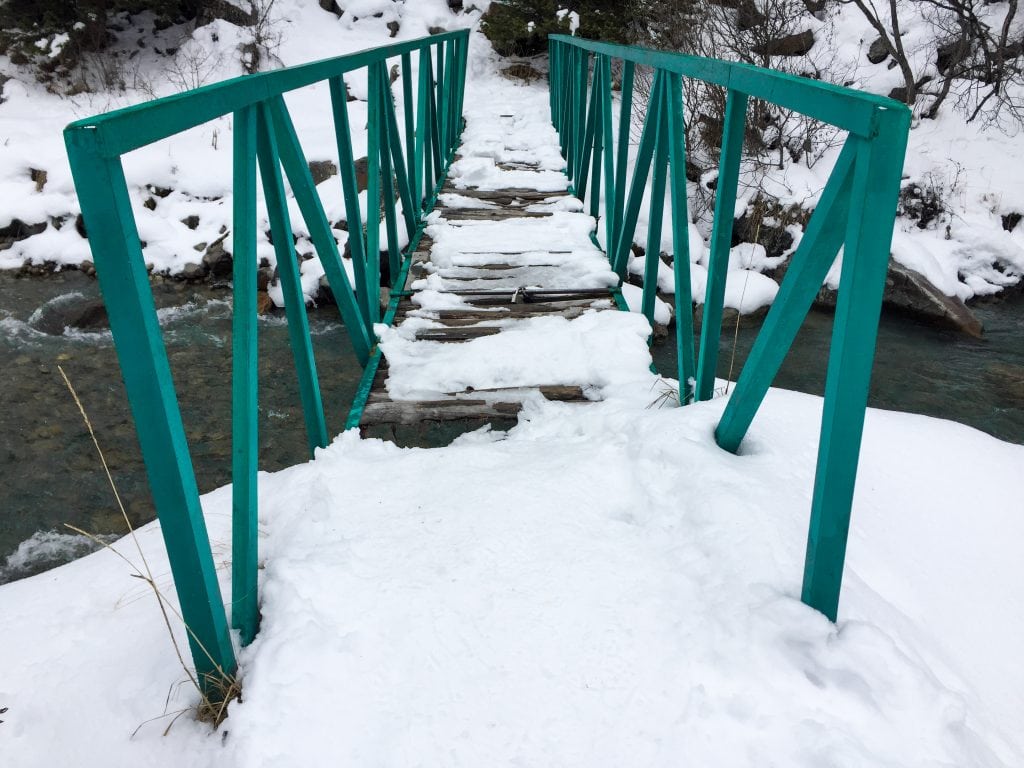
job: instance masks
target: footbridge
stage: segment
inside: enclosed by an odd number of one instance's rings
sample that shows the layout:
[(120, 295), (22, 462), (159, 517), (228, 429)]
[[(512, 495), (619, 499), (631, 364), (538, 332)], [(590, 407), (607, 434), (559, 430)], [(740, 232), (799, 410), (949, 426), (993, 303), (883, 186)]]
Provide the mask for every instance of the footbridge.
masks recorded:
[[(311, 457), (344, 427), (388, 438), (421, 424), (446, 424), (456, 431), (511, 421), (538, 399), (584, 408), (613, 395), (623, 376), (650, 367), (650, 356), (635, 353), (659, 325), (658, 272), (664, 269), (662, 220), (669, 219), (677, 370), (659, 372), (678, 381), (671, 395), (681, 408), (716, 397), (720, 332), (748, 105), (759, 98), (845, 131), (844, 145), (713, 435), (722, 451), (737, 452), (825, 276), (842, 250), (841, 280), (828, 366), (801, 599), (836, 620), (871, 367), (910, 116), (907, 107), (881, 97), (742, 64), (552, 35), (547, 92), (529, 114), (510, 112), (498, 97), (465, 104), (469, 32), (462, 30), (233, 80), (72, 123), (65, 131), (67, 148), (199, 680), (213, 698), (237, 669), (231, 627), (245, 646), (258, 634), (260, 621), (257, 537), (257, 302), (258, 186), (262, 193), (288, 325)], [(189, 448), (154, 304), (122, 156), (224, 115), (233, 116), (232, 542), (230, 600), (220, 593)], [(726, 105), (699, 337), (695, 334), (687, 201), (684, 77), (722, 87)], [(297, 227), (309, 235), (364, 374), (345, 424), (326, 424), (294, 236)], [(284, 96), (290, 91), (326, 84), (322, 119), (333, 123), (347, 226), (347, 247), (326, 214)], [(349, 83), (366, 81), (366, 191), (357, 183), (354, 151), (365, 127), (351, 119)], [(644, 198), (651, 200), (641, 290), (624, 283)], [(630, 125), (642, 125), (638, 144), (630, 142)]]

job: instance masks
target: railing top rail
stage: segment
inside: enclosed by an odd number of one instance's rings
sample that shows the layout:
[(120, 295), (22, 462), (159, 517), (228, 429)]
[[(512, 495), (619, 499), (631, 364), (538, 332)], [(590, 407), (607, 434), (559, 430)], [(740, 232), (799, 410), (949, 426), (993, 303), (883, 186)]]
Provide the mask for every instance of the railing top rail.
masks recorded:
[(296, 66), (239, 77), (73, 122), (65, 128), (66, 141), (77, 145), (85, 134), (102, 157), (116, 157), (272, 97), (430, 46), (468, 36), (469, 29), (462, 29), (353, 53)]
[(892, 99), (812, 79), (766, 69), (740, 62), (732, 62), (640, 47), (594, 41), (566, 35), (549, 35), (550, 40), (571, 45), (594, 53), (625, 60), (708, 82), (777, 104), (831, 124), (865, 138), (872, 138), (877, 132), (877, 112), (893, 110), (910, 113), (906, 105)]

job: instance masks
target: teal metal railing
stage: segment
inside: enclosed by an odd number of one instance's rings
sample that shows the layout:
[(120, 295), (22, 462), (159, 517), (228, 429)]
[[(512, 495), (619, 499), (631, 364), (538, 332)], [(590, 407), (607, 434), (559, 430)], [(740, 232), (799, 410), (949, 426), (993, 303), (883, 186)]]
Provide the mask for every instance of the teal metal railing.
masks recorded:
[[(161, 334), (121, 159), (122, 155), (227, 114), (233, 115), (233, 333), (232, 474), (233, 484), (231, 625), (239, 630), (243, 645), (251, 641), (258, 628), (257, 579), (257, 467), (256, 168), (260, 171), (296, 367), (310, 452), (327, 444), (328, 439), (284, 186), (287, 177), (361, 365), (377, 358), (372, 325), (380, 318), (381, 252), (386, 256), (391, 287), (402, 286), (410, 259), (403, 257), (397, 222), (402, 217), (411, 241), (404, 254), (411, 253), (422, 231), (424, 213), (431, 210), (460, 135), (469, 30), (460, 30), (299, 66), (239, 78), (72, 123), (65, 129), (65, 142), (167, 552), (198, 678), (209, 697), (221, 695), (223, 679), (235, 673), (236, 663), (180, 411)], [(350, 283), (282, 94), (326, 80), (336, 135), (355, 284)], [(365, 68), (368, 77), (367, 214), (365, 223), (360, 214), (345, 75)], [(392, 58), (397, 66), (404, 107), (401, 123), (396, 112), (389, 67)], [(385, 242), (380, 239), (380, 198), (384, 208)]]
[[(603, 190), (603, 221), (611, 266), (624, 279), (642, 199), (650, 177), (651, 203), (644, 269), (642, 310), (652, 322), (667, 184), (672, 221), (679, 390), (680, 404), (710, 399), (713, 395), (747, 106), (751, 98), (761, 99), (848, 131), (847, 139), (717, 426), (715, 437), (721, 448), (736, 452), (840, 248), (844, 251), (828, 369), (802, 589), (802, 601), (836, 620), (862, 430), (910, 118), (908, 107), (890, 99), (748, 65), (559, 36), (550, 36), (550, 109), (576, 195), (588, 201), (591, 215), (599, 216)], [(685, 159), (683, 76), (726, 88), (726, 106), (700, 340), (695, 356), (691, 294)], [(652, 67), (654, 73), (632, 176), (627, 189), (629, 130), (633, 109), (636, 66)], [(613, 131), (612, 60), (621, 61), (621, 94), (617, 133)]]

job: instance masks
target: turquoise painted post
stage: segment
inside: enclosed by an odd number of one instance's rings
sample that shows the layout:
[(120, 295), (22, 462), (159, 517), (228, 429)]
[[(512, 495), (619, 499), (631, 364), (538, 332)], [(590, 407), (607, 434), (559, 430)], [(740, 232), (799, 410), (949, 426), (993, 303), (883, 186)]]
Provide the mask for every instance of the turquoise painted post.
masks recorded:
[(875, 140), (859, 142), (852, 186), (852, 201), (843, 254), (839, 293), (830, 352), (801, 600), (836, 621), (863, 426), (894, 223), (911, 113), (904, 107), (876, 110), (878, 133)]
[(582, 107), (586, 116), (579, 156), (578, 180), (575, 186), (576, 196), (582, 201), (586, 199), (592, 153), (595, 166), (599, 163), (599, 152), (597, 148), (597, 133), (596, 129), (600, 106), (599, 90), (600, 86), (600, 79), (595, 65), (595, 73), (589, 91), (589, 100), (587, 96), (587, 88), (581, 92), (582, 99)]
[(431, 146), (429, 138), (429, 97), (431, 74), (429, 48), (420, 50), (419, 61), (417, 110), (417, 125), (416, 138), (417, 190), (416, 194), (417, 210), (422, 213), (427, 197), (434, 184), (434, 177), (430, 158)]
[(859, 139), (852, 137), (847, 140), (807, 226), (803, 238), (792, 257), (784, 279), (753, 346), (717, 427), (716, 439), (720, 447), (731, 452), (736, 452), (797, 334), (843, 242), (849, 209), (852, 174)]
[(402, 214), (408, 238), (411, 239), (416, 228), (418, 220), (411, 187), (399, 133), (397, 117), (393, 97), (385, 79), (385, 87), (383, 95), (385, 121), (384, 126), (394, 168), (394, 179), (402, 206)]
[(681, 406), (692, 402), (696, 375), (693, 338), (692, 288), (691, 284), (687, 195), (685, 129), (681, 77), (672, 73), (668, 78), (669, 107), (668, 111), (670, 179), (672, 212), (674, 293), (678, 376), (680, 384), (679, 396)]
[(617, 240), (612, 257), (612, 268), (621, 279), (625, 278), (634, 233), (655, 147), (658, 113), (656, 106), (659, 101), (663, 78), (660, 69), (655, 75), (631, 184), (627, 205), (623, 211), (617, 233)]
[[(413, 89), (411, 61), (411, 53), (407, 52), (401, 55), (401, 73), (403, 100), (403, 120), (405, 141), (406, 173), (410, 190), (418, 190), (416, 157), (414, 152), (415, 140)], [(413, 191), (412, 198), (417, 200), (417, 193)], [(410, 205), (409, 212), (414, 213)]]
[[(440, 134), (439, 112), (436, 97), (436, 90), (433, 86), (428, 89), (428, 133), (432, 155), (433, 171), (432, 183), (429, 188), (431, 189), (441, 180), (444, 167), (444, 159)], [(440, 84), (431, 72), (431, 80), (440, 88)], [(428, 67), (431, 66), (428, 55)]]
[(348, 242), (354, 274), (356, 300), (362, 317), (362, 326), (367, 329), (371, 328), (372, 320), (370, 310), (371, 298), (366, 290), (367, 280), (367, 267), (366, 248), (358, 197), (358, 191), (351, 138), (352, 134), (347, 105), (347, 91), (343, 78), (339, 76), (329, 80), (329, 86), (333, 112), (336, 140), (339, 155), (340, 179), (342, 184), (349, 238)]
[(439, 158), (446, 154), (447, 144), (447, 93), (446, 88), (447, 78), (445, 50), (443, 44), (437, 44), (435, 53), (436, 57), (435, 86), (436, 90), (435, 106), (436, 122), (436, 131), (441, 151)]
[(650, 199), (650, 211), (646, 246), (642, 300), (642, 312), (654, 328), (655, 321), (654, 314), (660, 258), (662, 226), (666, 187), (666, 168), (668, 161), (668, 131), (666, 102), (668, 98), (667, 89), (667, 74), (659, 70), (656, 76), (661, 82), (656, 101), (653, 97), (648, 107), (649, 117), (652, 111), (656, 127), (655, 149)]
[(576, 137), (575, 135), (574, 180), (579, 179), (583, 171), (583, 157), (586, 144), (586, 129), (587, 99), (590, 64), (590, 52), (581, 49), (579, 68), (577, 74), (578, 80), (574, 87), (578, 99), (577, 106), (577, 119), (575, 125)]
[(716, 193), (713, 230), (709, 250), (708, 275), (702, 322), (697, 378), (696, 400), (708, 400), (712, 398), (717, 367), (720, 335), (738, 181), (748, 100), (747, 95), (730, 89), (727, 94), (724, 128)]
[(323, 413), (322, 403), (299, 273), (299, 267), (293, 244), (293, 232), (289, 219), (276, 138), (269, 106), (260, 104), (257, 132), (257, 151), (281, 286), (284, 297), (290, 340), (297, 374), (310, 454), (314, 456), (317, 447), (325, 447), (329, 440)]
[(590, 215), (597, 219), (600, 213), (600, 199), (602, 187), (601, 171), (604, 152), (604, 122), (605, 94), (608, 88), (604, 72), (607, 58), (598, 55), (595, 59), (593, 81), (594, 85), (593, 102), (593, 108), (595, 112), (595, 121), (593, 137), (593, 147), (592, 166), (590, 170), (591, 184), (589, 211)]
[(367, 263), (365, 289), (372, 323), (380, 322), (380, 216), (381, 186), (381, 161), (380, 140), (381, 136), (382, 88), (380, 67), (370, 66), (368, 73), (367, 172), (366, 251)]
[(233, 231), (232, 413), (232, 627), (239, 630), (242, 645), (249, 645), (256, 633), (259, 621), (257, 584), (258, 516), (257, 474), (258, 470), (257, 329), (256, 286), (257, 269), (256, 248), (256, 107), (247, 107), (233, 114)]
[[(602, 138), (602, 145), (605, 183), (605, 208), (604, 212), (605, 236), (605, 250), (611, 248), (614, 241), (616, 211), (615, 206), (615, 183), (614, 152), (615, 148), (612, 130), (611, 64), (610, 57), (604, 56), (602, 60), (602, 77), (603, 83), (601, 96), (602, 100), (601, 121), (600, 131)], [(591, 214), (597, 216), (592, 209)]]
[[(341, 260), (336, 241), (311, 175), (296, 132), (282, 97), (278, 96), (268, 101), (273, 123), (281, 162), (325, 273), (337, 306), (348, 331), (356, 355), (361, 365), (366, 365), (372, 343), (372, 329), (368, 328)], [(355, 182), (353, 177), (349, 182), (354, 195)], [(359, 221), (358, 207), (356, 203), (355, 221)], [(354, 175), (354, 169), (350, 166), (347, 171)]]
[[(377, 79), (380, 90), (377, 103), (379, 130), (380, 173), (386, 237), (385, 247), (388, 257), (388, 285), (393, 286), (400, 268), (400, 250), (398, 242), (397, 216), (395, 204), (394, 169), (392, 163), (392, 147), (390, 141), (390, 124), (389, 107), (392, 97), (386, 68), (383, 61), (379, 66)], [(402, 169), (400, 160), (397, 169)]]
[[(631, 127), (635, 69), (634, 62), (624, 59), (621, 86), (621, 95), (617, 139), (617, 153), (615, 173), (614, 201), (613, 205), (615, 213), (614, 226), (614, 237), (608, 242), (609, 249), (618, 242), (622, 231), (627, 173), (628, 150)], [(608, 251), (611, 258), (612, 251)]]
[(65, 140), (93, 256), (130, 405), (184, 621), (190, 631), (188, 639), (197, 678), (205, 694), (216, 700), (224, 691), (223, 681), (236, 673), (236, 663), (178, 403), (156, 313), (120, 158), (102, 156), (94, 129), (71, 127), (65, 131)]

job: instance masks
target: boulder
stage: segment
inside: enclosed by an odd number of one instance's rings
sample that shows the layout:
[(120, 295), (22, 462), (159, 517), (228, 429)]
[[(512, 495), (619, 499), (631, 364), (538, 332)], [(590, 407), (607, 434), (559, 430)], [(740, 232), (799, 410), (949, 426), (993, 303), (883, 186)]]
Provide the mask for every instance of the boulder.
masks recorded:
[(338, 174), (338, 167), (332, 160), (316, 160), (309, 162), (309, 169), (315, 186)]
[(873, 64), (878, 64), (886, 60), (889, 55), (889, 50), (884, 40), (878, 36), (870, 45), (868, 49), (867, 56), (868, 61)]
[(806, 30), (800, 33), (788, 35), (771, 40), (752, 48), (752, 52), (759, 55), (776, 56), (799, 56), (807, 54), (812, 48), (815, 42), (815, 38), (812, 30)]
[[(890, 259), (883, 299), (884, 307), (919, 319), (939, 327), (956, 330), (977, 338), (982, 336), (983, 328), (981, 322), (960, 298), (946, 296), (923, 275)], [(816, 305), (831, 308), (835, 307), (838, 294), (836, 290), (823, 286), (816, 299)]]

